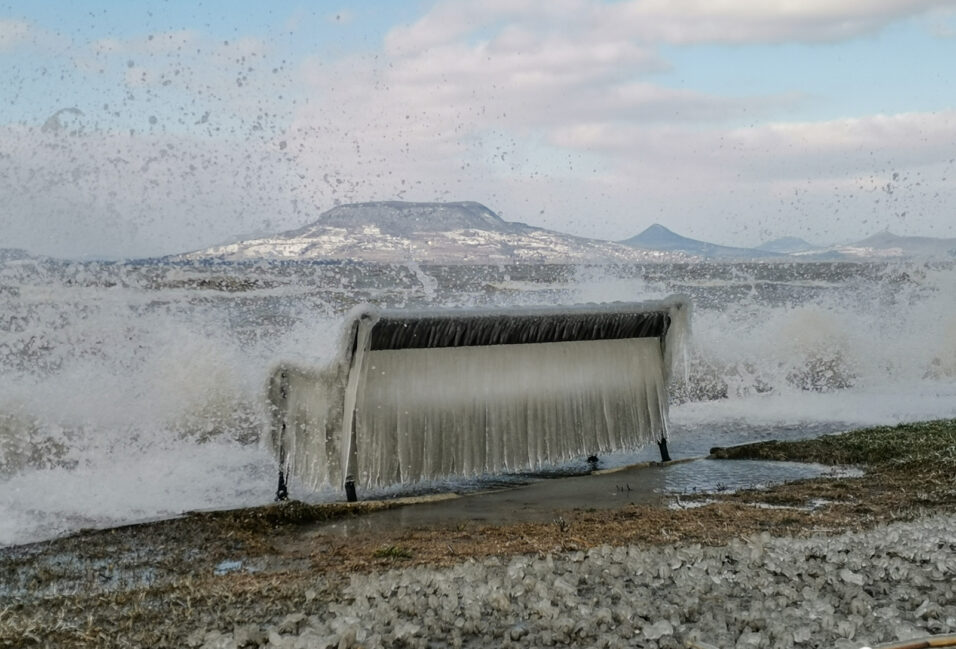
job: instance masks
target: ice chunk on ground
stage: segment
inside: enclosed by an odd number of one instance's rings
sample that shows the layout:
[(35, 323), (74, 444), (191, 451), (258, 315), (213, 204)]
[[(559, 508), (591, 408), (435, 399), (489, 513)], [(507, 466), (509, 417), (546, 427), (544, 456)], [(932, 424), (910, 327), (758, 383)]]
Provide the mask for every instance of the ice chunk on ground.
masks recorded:
[(199, 630), (189, 637), (207, 647), (236, 647), (241, 642), (295, 647), (396, 646), (484, 647), (507, 645), (635, 646), (661, 647), (704, 646), (748, 648), (818, 646), (857, 648), (933, 634), (956, 632), (956, 583), (940, 574), (952, 574), (956, 564), (956, 514), (881, 527), (867, 532), (793, 539), (762, 536), (717, 547), (685, 546), (601, 548), (567, 554), (472, 560), (446, 568), (412, 568), (350, 577), (349, 583), (321, 598), (314, 592), (308, 604), (312, 616), (293, 610), (275, 620), (250, 620), (246, 628)]

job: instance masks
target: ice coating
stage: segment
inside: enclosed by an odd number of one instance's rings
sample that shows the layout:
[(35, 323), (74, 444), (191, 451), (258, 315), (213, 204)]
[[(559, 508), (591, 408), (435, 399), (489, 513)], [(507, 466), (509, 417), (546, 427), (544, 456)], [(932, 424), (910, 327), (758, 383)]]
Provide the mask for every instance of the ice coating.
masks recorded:
[(659, 342), (653, 338), (421, 350), (377, 351), (369, 353), (367, 376), (357, 410), (356, 442), (359, 452), (358, 476), (363, 485), (378, 486), (458, 475), (468, 476), (537, 468), (578, 457), (640, 447), (666, 436), (667, 397)]
[(273, 411), (272, 442), (283, 469), (307, 486), (340, 485), (350, 477), (365, 489), (453, 476), (468, 476), (534, 469), (591, 454), (632, 449), (666, 438), (669, 367), (673, 349), (686, 325), (688, 304), (678, 297), (659, 302), (522, 309), (401, 311), (357, 310), (346, 328), (339, 359), (324, 369), (312, 370), (283, 365), (273, 374), (269, 396)]
[(766, 532), (714, 546), (686, 543), (656, 547), (596, 547), (588, 550), (463, 561), (447, 567), (407, 567), (352, 575), (347, 583), (332, 590), (318, 612), (307, 616), (301, 606), (291, 606), (284, 621), (250, 615), (250, 625), (223, 633), (214, 627), (196, 631), (197, 647), (234, 646), (253, 632), (270, 636), (269, 646), (386, 646), (539, 647), (543, 646), (672, 648), (677, 647), (763, 648), (828, 647), (852, 649), (892, 642), (894, 647), (948, 646), (915, 640), (927, 635), (956, 632), (952, 573), (956, 566), (956, 546), (952, 533), (956, 517), (949, 515), (881, 526), (871, 530), (830, 536), (819, 533), (803, 538), (773, 537)]

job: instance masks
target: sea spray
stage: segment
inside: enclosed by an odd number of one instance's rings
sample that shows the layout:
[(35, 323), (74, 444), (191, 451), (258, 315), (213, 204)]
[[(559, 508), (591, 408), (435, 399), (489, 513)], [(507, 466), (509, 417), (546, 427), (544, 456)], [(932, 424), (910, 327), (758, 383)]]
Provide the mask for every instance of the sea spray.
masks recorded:
[(575, 294), (581, 299), (628, 299), (626, 290), (639, 285), (651, 298), (673, 292), (689, 295), (694, 305), (694, 330), (687, 384), (675, 391), (684, 400), (743, 398), (770, 393), (831, 392), (853, 387), (878, 390), (892, 386), (930, 384), (939, 379), (944, 385), (953, 379), (956, 360), (956, 272), (951, 264), (729, 264), (686, 268), (644, 267), (635, 270), (643, 276), (633, 280), (634, 268), (606, 268), (607, 282), (591, 268), (584, 274), (585, 282)]
[[(280, 359), (296, 359), (306, 364), (327, 362), (334, 353), (340, 316), (359, 302), (394, 307), (562, 304), (655, 299), (671, 293), (689, 294), (694, 305), (694, 329), (687, 356), (687, 372), (671, 390), (681, 403), (671, 408), (671, 451), (676, 457), (704, 453), (710, 445), (838, 430), (856, 424), (881, 424), (923, 418), (956, 416), (956, 272), (952, 264), (724, 264), (617, 266), (419, 266), (338, 263), (86, 263), (17, 258), (0, 266), (0, 543), (14, 543), (61, 534), (73, 529), (172, 514), (188, 508), (256, 504), (272, 500), (275, 464), (263, 444), (267, 418), (265, 396), (268, 373)], [(340, 497), (319, 492), (308, 498)]]

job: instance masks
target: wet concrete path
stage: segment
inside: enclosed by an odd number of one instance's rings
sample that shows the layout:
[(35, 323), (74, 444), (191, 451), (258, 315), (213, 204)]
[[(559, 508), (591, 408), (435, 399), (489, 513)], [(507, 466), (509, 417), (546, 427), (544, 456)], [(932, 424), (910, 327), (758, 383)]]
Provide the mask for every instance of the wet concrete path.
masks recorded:
[(514, 522), (548, 522), (556, 520), (562, 511), (577, 509), (615, 509), (630, 504), (668, 506), (680, 494), (698, 494), (760, 487), (827, 475), (860, 474), (848, 470), (814, 464), (697, 458), (680, 460), (665, 464), (647, 462), (628, 467), (618, 467), (585, 475), (535, 479), (525, 484), (463, 494), (447, 493), (409, 499), (409, 505), (321, 525), (321, 532), (350, 536), (404, 528), (419, 528), (471, 524), (500, 524)]

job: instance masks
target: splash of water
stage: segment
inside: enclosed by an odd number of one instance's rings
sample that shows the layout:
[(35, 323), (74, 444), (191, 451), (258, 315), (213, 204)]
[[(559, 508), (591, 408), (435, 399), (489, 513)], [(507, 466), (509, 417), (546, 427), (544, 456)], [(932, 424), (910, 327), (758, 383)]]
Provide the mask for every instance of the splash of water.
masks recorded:
[[(556, 304), (659, 298), (672, 293), (689, 294), (696, 307), (686, 374), (671, 389), (681, 402), (671, 408), (672, 452), (699, 452), (690, 439), (727, 443), (765, 436), (956, 415), (956, 272), (952, 265), (868, 265), (572, 267), (421, 267), (263, 263), (240, 265), (88, 264), (12, 260), (0, 265), (0, 544), (53, 536), (77, 528), (169, 515), (192, 508), (257, 504), (271, 500), (275, 465), (260, 441), (266, 428), (265, 383), (271, 367), (279, 358), (324, 365), (335, 355), (340, 315), (360, 301), (386, 306)], [(309, 497), (321, 499), (339, 494), (319, 492)]]

